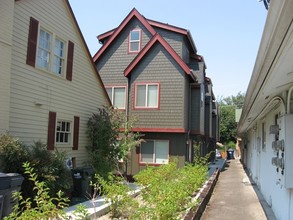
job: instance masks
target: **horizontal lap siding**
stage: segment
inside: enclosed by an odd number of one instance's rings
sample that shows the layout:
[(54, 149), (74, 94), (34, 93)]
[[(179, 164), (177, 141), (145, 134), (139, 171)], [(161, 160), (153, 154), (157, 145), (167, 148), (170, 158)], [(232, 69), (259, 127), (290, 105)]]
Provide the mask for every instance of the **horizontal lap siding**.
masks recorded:
[[(11, 87), (10, 126), (10, 130), (12, 134), (18, 137), (26, 144), (30, 144), (34, 141), (42, 140), (45, 144), (47, 140), (48, 116), (49, 111), (57, 112), (57, 118), (68, 119), (73, 121), (75, 115), (80, 117), (79, 147), (79, 151), (72, 151), (72, 146), (62, 147), (58, 147), (59, 150), (66, 150), (70, 156), (77, 158), (77, 165), (82, 165), (81, 162), (86, 160), (87, 156), (85, 147), (88, 143), (88, 139), (86, 133), (88, 119), (97, 108), (108, 104), (105, 97), (105, 93), (96, 75), (95, 70), (91, 63), (91, 57), (86, 53), (77, 29), (76, 29), (64, 2), (59, 0), (41, 1), (35, 1), (22, 1), (16, 2), (15, 11), (13, 42), (13, 53)], [(26, 65), (26, 59), (29, 25), (30, 16), (38, 20), (41, 26), (66, 41), (71, 40), (74, 44), (73, 77), (73, 81), (68, 81), (64, 78), (56, 76), (52, 73), (48, 72)], [(39, 103), (39, 105), (34, 104)]]
[[(174, 60), (165, 50), (161, 45), (157, 44), (153, 48), (133, 71), (131, 74), (131, 83), (130, 114), (137, 115), (138, 119), (137, 127), (150, 128), (175, 128), (186, 129), (184, 116), (187, 112), (186, 110), (187, 106), (185, 102), (185, 73)], [(134, 105), (134, 83), (138, 83), (140, 82), (146, 83), (149, 82), (155, 82), (160, 83), (160, 98), (159, 109), (139, 110), (133, 109)]]

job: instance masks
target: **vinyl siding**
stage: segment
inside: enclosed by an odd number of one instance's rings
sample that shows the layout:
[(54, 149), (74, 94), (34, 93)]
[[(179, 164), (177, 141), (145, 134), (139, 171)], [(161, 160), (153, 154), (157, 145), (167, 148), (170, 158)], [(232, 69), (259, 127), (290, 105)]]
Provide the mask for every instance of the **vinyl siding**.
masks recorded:
[[(33, 0), (29, 1), (19, 1), (15, 3), (15, 12), (13, 42), (11, 81), (10, 132), (26, 144), (32, 144), (32, 142), (40, 140), (46, 144), (47, 139), (48, 119), (48, 112), (53, 111), (57, 113), (57, 120), (61, 118), (72, 121), (72, 133), (73, 127), (74, 116), (80, 116), (79, 143), (79, 151), (72, 151), (72, 140), (71, 145), (58, 147), (59, 150), (66, 150), (70, 156), (76, 157), (77, 162), (77, 166), (81, 166), (83, 161), (86, 161), (87, 156), (85, 147), (88, 143), (88, 139), (86, 133), (88, 119), (97, 108), (105, 105), (109, 105), (102, 83), (98, 80), (91, 58), (88, 54), (77, 29), (74, 24), (73, 20), (65, 2), (60, 0), (40, 1)], [(71, 82), (62, 77), (57, 76), (52, 73), (45, 71), (26, 65), (26, 59), (29, 25), (30, 17), (37, 19), (42, 27), (56, 35), (67, 42), (69, 40), (74, 43), (73, 78)]]
[(0, 134), (8, 130), (9, 128), (9, 116), (10, 94), (10, 83), (11, 73), (10, 75), (11, 67), (12, 41), (13, 17), (14, 1), (0, 1), (0, 21), (1, 19), (0, 26), (0, 49), (1, 53), (0, 54)]
[[(150, 128), (182, 128), (186, 129), (186, 125), (184, 120), (185, 108), (185, 97), (185, 74), (179, 66), (160, 44), (153, 45), (153, 47), (131, 74), (130, 108), (130, 114), (138, 116), (138, 120), (137, 127)], [(159, 83), (160, 87), (159, 96), (159, 109), (147, 109), (143, 110), (134, 109), (134, 84), (139, 82), (145, 83), (150, 82), (154, 82)]]

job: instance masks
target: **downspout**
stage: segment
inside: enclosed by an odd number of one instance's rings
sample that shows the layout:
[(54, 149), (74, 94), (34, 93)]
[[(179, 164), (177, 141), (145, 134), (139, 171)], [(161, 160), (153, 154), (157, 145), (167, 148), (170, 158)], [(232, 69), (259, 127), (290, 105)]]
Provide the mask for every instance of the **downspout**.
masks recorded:
[(290, 104), (292, 89), (293, 91), (293, 86), (291, 86), (288, 92), (287, 101), (287, 114), (290, 114), (291, 113), (290, 108), (290, 106), (291, 102)]

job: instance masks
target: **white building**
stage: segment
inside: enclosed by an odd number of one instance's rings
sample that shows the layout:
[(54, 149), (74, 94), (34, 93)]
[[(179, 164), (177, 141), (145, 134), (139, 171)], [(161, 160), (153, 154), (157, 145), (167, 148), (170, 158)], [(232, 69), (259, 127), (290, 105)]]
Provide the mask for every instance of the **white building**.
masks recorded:
[(279, 0), (277, 1), (271, 1), (263, 34), (254, 68), (247, 92), (241, 117), (238, 126), (238, 134), (242, 139), (242, 161), (247, 167), (252, 177), (266, 201), (271, 207), (278, 220), (286, 220), (293, 219), (293, 99), (292, 95), (293, 83), (293, 0)]

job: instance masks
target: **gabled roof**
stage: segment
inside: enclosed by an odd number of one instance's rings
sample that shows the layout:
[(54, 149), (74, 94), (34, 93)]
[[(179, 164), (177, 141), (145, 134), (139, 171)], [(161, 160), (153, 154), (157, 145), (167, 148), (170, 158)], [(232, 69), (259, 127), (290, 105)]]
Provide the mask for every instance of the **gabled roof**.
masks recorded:
[(147, 19), (143, 16), (134, 8), (132, 10), (126, 17), (118, 27), (104, 33), (98, 36), (97, 37), (99, 41), (100, 42), (101, 42), (107, 38), (110, 37), (110, 38), (93, 57), (94, 61), (95, 62), (111, 43), (117, 36), (120, 32), (126, 25), (134, 16), (148, 29), (153, 36), (156, 32), (154, 28), (155, 27), (167, 30), (178, 33), (184, 35), (188, 38), (190, 45), (193, 50), (193, 53), (196, 54), (197, 50), (189, 30), (164, 23), (156, 21), (149, 19)]
[(128, 76), (133, 69), (141, 60), (150, 49), (156, 42), (160, 43), (166, 50), (174, 59), (184, 71), (186, 74), (190, 75), (190, 69), (187, 65), (174, 50), (158, 33), (154, 35), (154, 36), (148, 43), (140, 52), (135, 58), (128, 66), (124, 71), (124, 75), (127, 76)]
[(114, 31), (110, 37), (110, 39), (106, 42), (94, 56), (93, 58), (94, 62), (97, 60), (106, 49), (116, 38), (123, 29), (133, 17), (136, 17), (145, 27), (152, 35), (155, 35), (156, 31), (154, 29), (140, 13), (134, 8), (132, 10), (126, 17), (122, 22)]

